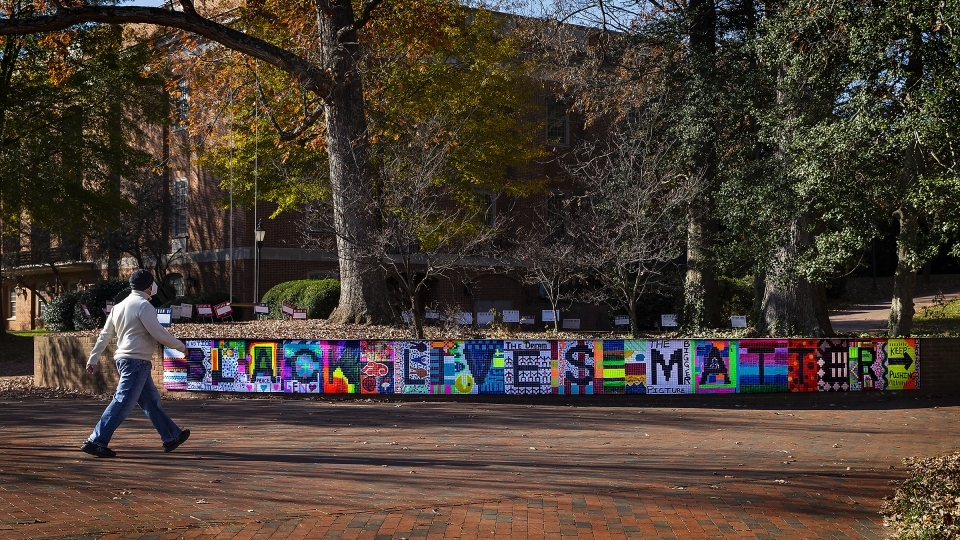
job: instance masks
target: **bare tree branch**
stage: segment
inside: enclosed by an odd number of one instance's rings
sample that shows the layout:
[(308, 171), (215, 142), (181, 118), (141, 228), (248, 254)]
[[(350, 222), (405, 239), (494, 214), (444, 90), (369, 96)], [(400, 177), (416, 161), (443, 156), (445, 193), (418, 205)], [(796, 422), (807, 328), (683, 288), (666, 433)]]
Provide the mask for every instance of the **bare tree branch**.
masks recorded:
[(342, 42), (345, 36), (362, 28), (368, 23), (371, 17), (373, 10), (382, 3), (382, 0), (366, 0), (362, 7), (360, 15), (353, 24), (344, 27), (339, 30), (336, 37), (338, 44)]
[(171, 27), (194, 33), (223, 45), (231, 49), (264, 61), (289, 73), (306, 89), (322, 96), (327, 95), (332, 84), (332, 76), (305, 59), (289, 51), (199, 15), (194, 11), (178, 12), (160, 8), (125, 6), (85, 6), (74, 8), (58, 9), (54, 14), (25, 18), (0, 18), (0, 35), (19, 35), (62, 30), (79, 24), (92, 22), (109, 24), (140, 23)]

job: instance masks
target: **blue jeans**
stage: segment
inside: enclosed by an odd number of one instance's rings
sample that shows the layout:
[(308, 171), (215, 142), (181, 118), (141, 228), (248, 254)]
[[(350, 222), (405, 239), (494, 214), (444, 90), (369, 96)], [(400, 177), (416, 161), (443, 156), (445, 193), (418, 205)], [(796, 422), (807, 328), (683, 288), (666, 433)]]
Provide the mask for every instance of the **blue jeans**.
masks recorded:
[(152, 361), (124, 358), (118, 358), (116, 364), (120, 378), (113, 400), (107, 407), (88, 441), (106, 448), (115, 431), (133, 409), (134, 405), (138, 404), (155, 427), (163, 442), (172, 441), (180, 435), (181, 430), (160, 406), (160, 394), (152, 379)]

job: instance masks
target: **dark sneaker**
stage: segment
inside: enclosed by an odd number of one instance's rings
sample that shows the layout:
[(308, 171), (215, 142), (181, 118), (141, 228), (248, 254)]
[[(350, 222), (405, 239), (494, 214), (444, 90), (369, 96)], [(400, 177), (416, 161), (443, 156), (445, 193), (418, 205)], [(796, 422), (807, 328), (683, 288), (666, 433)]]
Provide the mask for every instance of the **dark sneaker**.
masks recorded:
[(190, 434), (190, 429), (183, 429), (176, 439), (163, 443), (164, 452), (171, 452), (174, 450), (189, 438)]
[(116, 452), (107, 447), (101, 446), (87, 440), (81, 447), (81, 451), (92, 455), (99, 458), (112, 458), (116, 456)]

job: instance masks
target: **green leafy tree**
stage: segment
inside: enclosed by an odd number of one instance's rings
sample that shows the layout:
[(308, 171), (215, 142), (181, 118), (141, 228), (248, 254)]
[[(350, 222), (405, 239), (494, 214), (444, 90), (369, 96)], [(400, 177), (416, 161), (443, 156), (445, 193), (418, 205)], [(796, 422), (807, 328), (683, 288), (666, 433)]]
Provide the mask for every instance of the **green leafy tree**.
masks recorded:
[[(0, 37), (0, 159), (4, 180), (0, 188), (4, 225), (10, 229), (25, 221), (54, 235), (62, 235), (78, 239), (84, 232), (109, 221), (118, 202), (120, 179), (137, 177), (153, 162), (143, 149), (140, 127), (153, 110), (165, 115), (162, 89), (158, 79), (142, 71), (146, 52), (141, 47), (125, 47), (120, 29), (96, 25), (75, 31), (57, 33), (44, 36)], [(151, 120), (162, 118), (155, 113)]]
[(934, 5), (918, 2), (841, 3), (810, 6), (803, 2), (785, 2), (763, 24), (763, 37), (757, 42), (760, 55), (776, 83), (776, 102), (762, 120), (762, 133), (771, 149), (766, 187), (742, 190), (753, 194), (756, 207), (772, 208), (787, 220), (768, 214), (765, 229), (788, 232), (769, 242), (764, 322), (785, 332), (829, 332), (822, 296), (822, 281), (857, 256), (877, 233), (878, 225), (892, 218), (899, 224), (897, 273), (889, 327), (890, 335), (908, 335), (913, 314), (912, 302), (916, 272), (956, 230), (957, 175), (951, 135), (958, 128), (956, 111), (958, 40), (949, 29), (957, 20), (957, 3)]
[(858, 128), (858, 146), (870, 148), (867, 153), (882, 166), (868, 165), (860, 169), (875, 185), (876, 199), (885, 214), (891, 216), (899, 226), (897, 241), (897, 264), (888, 330), (890, 336), (910, 336), (914, 312), (913, 299), (917, 272), (957, 230), (959, 213), (956, 203), (960, 187), (955, 135), (960, 127), (960, 67), (960, 37), (954, 29), (960, 24), (960, 2), (953, 0), (936, 3), (906, 0), (881, 2), (864, 9), (858, 25), (851, 30), (852, 67), (846, 83), (851, 95), (840, 106), (841, 129)]

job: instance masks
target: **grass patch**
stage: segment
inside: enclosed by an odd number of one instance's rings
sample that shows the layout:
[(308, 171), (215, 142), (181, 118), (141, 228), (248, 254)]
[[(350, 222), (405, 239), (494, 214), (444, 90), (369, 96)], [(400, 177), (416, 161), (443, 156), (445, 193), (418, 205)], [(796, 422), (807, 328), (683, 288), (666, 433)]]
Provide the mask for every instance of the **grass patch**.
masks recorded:
[(893, 498), (884, 502), (881, 510), (884, 516), (884, 525), (890, 528), (890, 537), (902, 540), (934, 540), (956, 538), (960, 535), (960, 452), (937, 457), (921, 459), (907, 458), (903, 462), (911, 467), (912, 476), (899, 488)]
[(915, 315), (912, 335), (934, 335), (946, 337), (953, 337), (960, 336), (960, 299), (945, 303), (938, 303), (921, 310)]
[(36, 336), (49, 334), (50, 333), (46, 328), (37, 329), (25, 331), (13, 331), (9, 332), (9, 334), (20, 337), (27, 337), (31, 338)]

